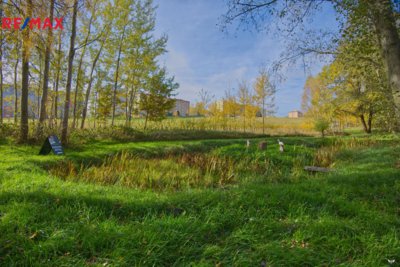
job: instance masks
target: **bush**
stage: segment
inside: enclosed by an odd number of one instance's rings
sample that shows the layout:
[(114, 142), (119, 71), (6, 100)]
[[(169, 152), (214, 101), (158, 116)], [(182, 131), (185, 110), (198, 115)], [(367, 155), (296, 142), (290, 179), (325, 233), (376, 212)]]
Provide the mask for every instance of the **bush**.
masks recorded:
[(329, 128), (329, 121), (328, 121), (324, 119), (317, 119), (314, 124), (314, 129), (317, 131), (321, 133), (322, 137), (326, 136), (325, 135), (325, 131)]
[(4, 123), (0, 125), (0, 139), (4, 140), (5, 139), (8, 137), (17, 136), (18, 132), (18, 125), (14, 124)]

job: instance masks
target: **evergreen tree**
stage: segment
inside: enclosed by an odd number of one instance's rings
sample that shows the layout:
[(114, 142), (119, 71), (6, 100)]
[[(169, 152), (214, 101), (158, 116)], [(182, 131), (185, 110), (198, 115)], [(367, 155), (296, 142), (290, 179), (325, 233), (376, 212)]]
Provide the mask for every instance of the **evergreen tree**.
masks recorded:
[(145, 121), (144, 130), (146, 130), (148, 120), (153, 121), (157, 121), (166, 117), (167, 111), (171, 109), (174, 105), (174, 100), (171, 98), (175, 89), (177, 89), (179, 85), (175, 82), (173, 77), (171, 78), (166, 77), (166, 72), (165, 67), (161, 69), (156, 71), (147, 80), (146, 86), (145, 90), (141, 93), (140, 98), (140, 110), (145, 111)]

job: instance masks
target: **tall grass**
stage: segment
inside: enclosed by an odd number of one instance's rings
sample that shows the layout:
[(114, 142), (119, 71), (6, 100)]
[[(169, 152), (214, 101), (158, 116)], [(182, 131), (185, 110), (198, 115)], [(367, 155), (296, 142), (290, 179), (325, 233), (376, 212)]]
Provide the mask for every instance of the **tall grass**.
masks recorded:
[(159, 191), (170, 190), (174, 191), (192, 188), (224, 187), (235, 184), (258, 181), (263, 183), (278, 182), (290, 182), (304, 176), (304, 166), (312, 164), (314, 149), (290, 140), (292, 139), (287, 137), (286, 153), (279, 153), (278, 144), (272, 143), (273, 139), (269, 141), (267, 150), (260, 150), (256, 141), (251, 143), (251, 147), (246, 147), (244, 140), (236, 140), (220, 142), (216, 141), (201, 142), (192, 146), (173, 146), (160, 150), (153, 150), (153, 154), (145, 151), (141, 153), (129, 152), (123, 152), (107, 156), (102, 160), (95, 162), (86, 161), (82, 163), (71, 160), (62, 161), (50, 168), (50, 172), (54, 175), (70, 181), (93, 183), (104, 185), (113, 185), (143, 189), (149, 189)]
[[(246, 118), (246, 126), (244, 129), (243, 118), (212, 117), (200, 117), (198, 118), (169, 118), (159, 122), (151, 122), (147, 125), (149, 130), (198, 130), (221, 131), (234, 131), (258, 133), (263, 133), (263, 126), (261, 118)], [(308, 119), (304, 118), (295, 119), (283, 118), (276, 118), (272, 117), (265, 120), (264, 133), (271, 135), (315, 135), (312, 122)], [(144, 125), (144, 121), (141, 119), (135, 119), (131, 127), (138, 129), (143, 129)]]
[(126, 152), (123, 152), (116, 155), (107, 157), (100, 165), (86, 165), (82, 164), (77, 166), (71, 161), (64, 161), (49, 171), (54, 175), (59, 176), (66, 180), (76, 181), (80, 181), (105, 185), (117, 185), (127, 187), (132, 187), (142, 189), (150, 189), (159, 191), (166, 190), (181, 190), (185, 188), (197, 188), (222, 187), (233, 183), (237, 181), (235, 173), (235, 164), (233, 160), (227, 157), (220, 158), (220, 157), (199, 153), (193, 154), (186, 153), (179, 156), (169, 155), (164, 158), (141, 158)]
[(351, 138), (339, 138), (335, 139), (329, 144), (320, 148), (315, 152), (314, 157), (314, 165), (322, 167), (331, 167), (335, 164), (335, 160), (339, 153), (343, 153), (347, 150), (362, 149), (360, 148), (372, 147), (382, 142), (374, 138), (357, 138), (353, 137)]

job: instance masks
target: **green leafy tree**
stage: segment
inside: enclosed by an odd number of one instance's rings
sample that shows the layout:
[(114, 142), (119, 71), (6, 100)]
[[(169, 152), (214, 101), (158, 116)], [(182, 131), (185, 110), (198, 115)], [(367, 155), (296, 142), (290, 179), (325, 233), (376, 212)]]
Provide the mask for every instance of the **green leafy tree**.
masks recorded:
[(243, 131), (246, 132), (246, 117), (250, 117), (250, 110), (253, 99), (253, 97), (251, 93), (248, 85), (246, 81), (243, 81), (239, 83), (238, 95), (237, 100), (238, 98), (238, 102), (241, 107), (241, 115), (243, 119)]
[[(22, 72), (21, 101), (21, 112), (20, 135), (20, 142), (26, 142), (28, 138), (29, 127), (28, 122), (28, 105), (29, 83), (29, 65), (31, 49), (31, 37), (29, 31), (25, 30), (22, 34), (23, 38), (22, 39)], [(28, 0), (26, 6), (25, 14), (29, 17), (32, 17), (33, 9), (33, 5), (32, 0)]]
[(108, 125), (107, 124), (107, 117), (108, 119), (112, 112), (112, 100), (113, 102), (112, 95), (112, 85), (110, 84), (106, 84), (106, 85), (99, 88), (97, 92), (98, 92), (98, 99), (97, 118), (101, 121), (102, 121), (104, 126)]
[(68, 131), (69, 110), (70, 108), (70, 97), (72, 82), (73, 66), (73, 62), (75, 54), (75, 50), (76, 28), (77, 22), (78, 4), (78, 0), (74, 0), (73, 7), (72, 24), (71, 28), (70, 45), (68, 57), (68, 68), (66, 88), (66, 93), (64, 109), (64, 114), (62, 124), (62, 131), (61, 142), (65, 144), (67, 143)]
[(240, 105), (238, 104), (237, 97), (234, 91), (229, 89), (225, 91), (225, 95), (223, 101), (223, 111), (226, 116), (235, 118), (240, 112)]
[(148, 120), (153, 121), (157, 121), (161, 120), (165, 118), (168, 110), (169, 110), (174, 106), (175, 100), (171, 99), (175, 90), (180, 86), (175, 82), (173, 77), (171, 78), (166, 77), (166, 71), (164, 67), (162, 69), (155, 71), (152, 76), (148, 78), (146, 85), (145, 91), (141, 92), (139, 107), (141, 111), (145, 112), (145, 123), (144, 128), (146, 131)]
[(253, 87), (255, 92), (254, 98), (257, 103), (261, 109), (262, 115), (263, 135), (265, 132), (265, 116), (274, 114), (275, 110), (275, 89), (274, 85), (270, 81), (266, 69), (260, 69), (259, 74)]
[(155, 29), (155, 9), (151, 1), (147, 0), (145, 1), (138, 1), (131, 12), (134, 19), (126, 28), (126, 40), (130, 45), (125, 48), (125, 54), (121, 61), (122, 62), (121, 69), (122, 78), (120, 82), (122, 90), (124, 91), (123, 98), (125, 98), (125, 122), (127, 126), (130, 126), (132, 115), (137, 107), (137, 100), (141, 89), (146, 87), (145, 83), (150, 74), (159, 68), (157, 61), (158, 57), (166, 52), (167, 37), (165, 35), (158, 38), (155, 38), (153, 33)]
[[(53, 35), (53, 31), (51, 27), (49, 27), (45, 44), (44, 68), (43, 77), (42, 97), (41, 100), (40, 107), (39, 122), (37, 130), (37, 135), (40, 136), (42, 132), (43, 125), (47, 117), (47, 111), (48, 93), (50, 73), (50, 58), (52, 50)], [(55, 0), (50, 0), (49, 14), (50, 20), (53, 21)]]
[(321, 133), (322, 137), (326, 136), (325, 135), (326, 130), (328, 130), (330, 125), (329, 121), (326, 120), (322, 118), (320, 118), (316, 120), (314, 124), (314, 129), (319, 132)]
[[(357, 25), (366, 25), (373, 29), (373, 38), (378, 41), (380, 54), (386, 69), (387, 80), (390, 86), (393, 101), (397, 109), (397, 113), (400, 113), (400, 42), (398, 27), (396, 23), (397, 12), (399, 7), (397, 1), (387, 0), (366, 0), (362, 1), (350, 0), (341, 0), (319, 1), (306, 0), (298, 1), (294, 0), (284, 1), (284, 5), (280, 1), (228, 0), (228, 9), (223, 18), (224, 26), (238, 20), (244, 25), (253, 24), (257, 29), (265, 28), (264, 24), (268, 21), (268, 25), (277, 25), (277, 29), (280, 34), (285, 34), (288, 46), (274, 67), (279, 68), (285, 63), (292, 63), (308, 54), (331, 55), (336, 54), (336, 49), (340, 44), (341, 38), (349, 33), (348, 24)], [(332, 34), (323, 30), (319, 33), (305, 27), (307, 20), (317, 13), (323, 3), (331, 3), (337, 14), (340, 28), (338, 34)], [(276, 20), (277, 24), (270, 23), (271, 20)]]

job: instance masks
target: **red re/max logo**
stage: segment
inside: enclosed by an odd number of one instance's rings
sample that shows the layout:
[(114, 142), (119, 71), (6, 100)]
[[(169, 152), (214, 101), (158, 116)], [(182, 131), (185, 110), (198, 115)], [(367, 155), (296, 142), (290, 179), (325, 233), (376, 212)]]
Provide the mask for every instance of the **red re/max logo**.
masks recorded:
[(4, 17), (1, 22), (2, 24), (2, 29), (7, 29), (22, 30), (28, 27), (31, 29), (37, 28), (38, 29), (42, 29), (44, 30), (49, 28), (52, 29), (59, 29), (63, 30), (63, 17), (59, 18), (54, 18), (53, 22), (50, 18), (46, 18), (42, 20), (41, 18), (26, 18), (24, 21), (22, 18), (18, 17), (14, 18)]

